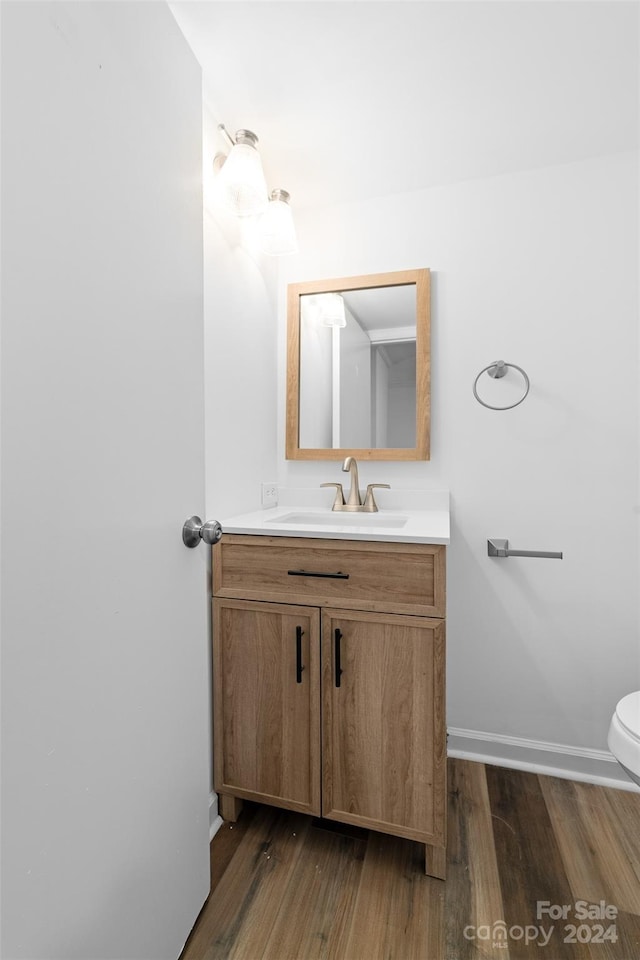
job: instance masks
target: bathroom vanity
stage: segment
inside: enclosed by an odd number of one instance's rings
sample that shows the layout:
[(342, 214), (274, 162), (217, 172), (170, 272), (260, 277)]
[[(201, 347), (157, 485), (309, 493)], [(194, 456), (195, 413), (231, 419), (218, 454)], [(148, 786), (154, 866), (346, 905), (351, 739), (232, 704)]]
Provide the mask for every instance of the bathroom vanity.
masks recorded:
[(445, 624), (445, 556), (449, 519), (436, 525), (436, 542), (424, 542), (429, 534), (416, 533), (415, 516), (375, 514), (369, 522), (336, 518), (327, 523), (327, 511), (296, 513), (278, 508), (222, 523), (225, 534), (213, 550), (214, 675), (214, 777), (224, 819), (236, 819), (243, 798), (409, 838), (426, 846), (426, 873), (444, 879), (446, 824)]
[(370, 482), (364, 497), (359, 488), (356, 460), (425, 460), (429, 458), (430, 378), (430, 271), (423, 269), (298, 283), (288, 285), (286, 457), (291, 460), (340, 460), (352, 481), (348, 496), (337, 481), (320, 484), (335, 488), (333, 508), (310, 506), (308, 489), (284, 506), (222, 520), (223, 537), (213, 548), (214, 781), (224, 819), (236, 819), (243, 798), (415, 840), (425, 845), (426, 873), (444, 880), (446, 860), (445, 557), (449, 534), (449, 499), (445, 491), (419, 491), (417, 509), (408, 509), (407, 492), (383, 494), (389, 509), (379, 510), (373, 490), (390, 485)]

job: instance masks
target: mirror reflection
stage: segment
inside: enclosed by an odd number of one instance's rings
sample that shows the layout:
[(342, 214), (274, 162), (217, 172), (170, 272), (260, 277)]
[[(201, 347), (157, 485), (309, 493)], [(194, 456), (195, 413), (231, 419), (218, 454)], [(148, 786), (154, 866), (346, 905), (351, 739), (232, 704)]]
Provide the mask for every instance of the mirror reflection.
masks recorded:
[(429, 271), (425, 269), (334, 280), (294, 284), (288, 287), (288, 322), (287, 458), (292, 459), (337, 459), (348, 452), (365, 459), (429, 459)]
[(304, 295), (300, 297), (300, 446), (312, 448), (414, 447), (416, 443), (416, 287), (412, 284), (380, 288)]

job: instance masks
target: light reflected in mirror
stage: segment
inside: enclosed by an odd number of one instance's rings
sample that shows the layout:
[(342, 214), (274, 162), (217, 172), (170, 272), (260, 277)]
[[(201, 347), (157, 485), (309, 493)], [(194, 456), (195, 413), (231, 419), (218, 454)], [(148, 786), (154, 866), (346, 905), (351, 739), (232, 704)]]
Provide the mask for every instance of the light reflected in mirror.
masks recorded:
[(289, 317), (287, 427), (287, 457), (291, 459), (337, 459), (348, 452), (363, 459), (429, 459), (429, 270), (421, 270), (289, 285)]

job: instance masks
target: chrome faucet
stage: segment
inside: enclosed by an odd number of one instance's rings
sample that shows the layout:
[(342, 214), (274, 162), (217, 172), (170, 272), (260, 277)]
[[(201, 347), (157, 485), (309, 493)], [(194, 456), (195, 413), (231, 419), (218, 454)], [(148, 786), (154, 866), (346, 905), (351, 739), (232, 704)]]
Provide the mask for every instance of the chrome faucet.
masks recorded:
[(321, 483), (321, 487), (336, 487), (336, 493), (332, 510), (337, 511), (360, 512), (379, 512), (373, 493), (374, 487), (391, 489), (389, 484), (368, 484), (364, 501), (362, 501), (359, 488), (358, 469), (356, 459), (349, 455), (343, 462), (342, 471), (350, 473), (351, 483), (349, 494), (345, 503), (342, 484), (333, 482)]

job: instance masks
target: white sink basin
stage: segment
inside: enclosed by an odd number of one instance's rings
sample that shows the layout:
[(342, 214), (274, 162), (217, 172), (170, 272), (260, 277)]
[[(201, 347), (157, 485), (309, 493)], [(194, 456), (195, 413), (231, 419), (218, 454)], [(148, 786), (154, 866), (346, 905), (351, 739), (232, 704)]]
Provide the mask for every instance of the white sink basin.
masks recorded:
[(297, 526), (320, 526), (330, 528), (338, 528), (347, 526), (395, 528), (403, 528), (409, 517), (397, 514), (334, 511), (325, 513), (315, 512), (293, 512), (264, 522), (282, 525), (290, 524)]

